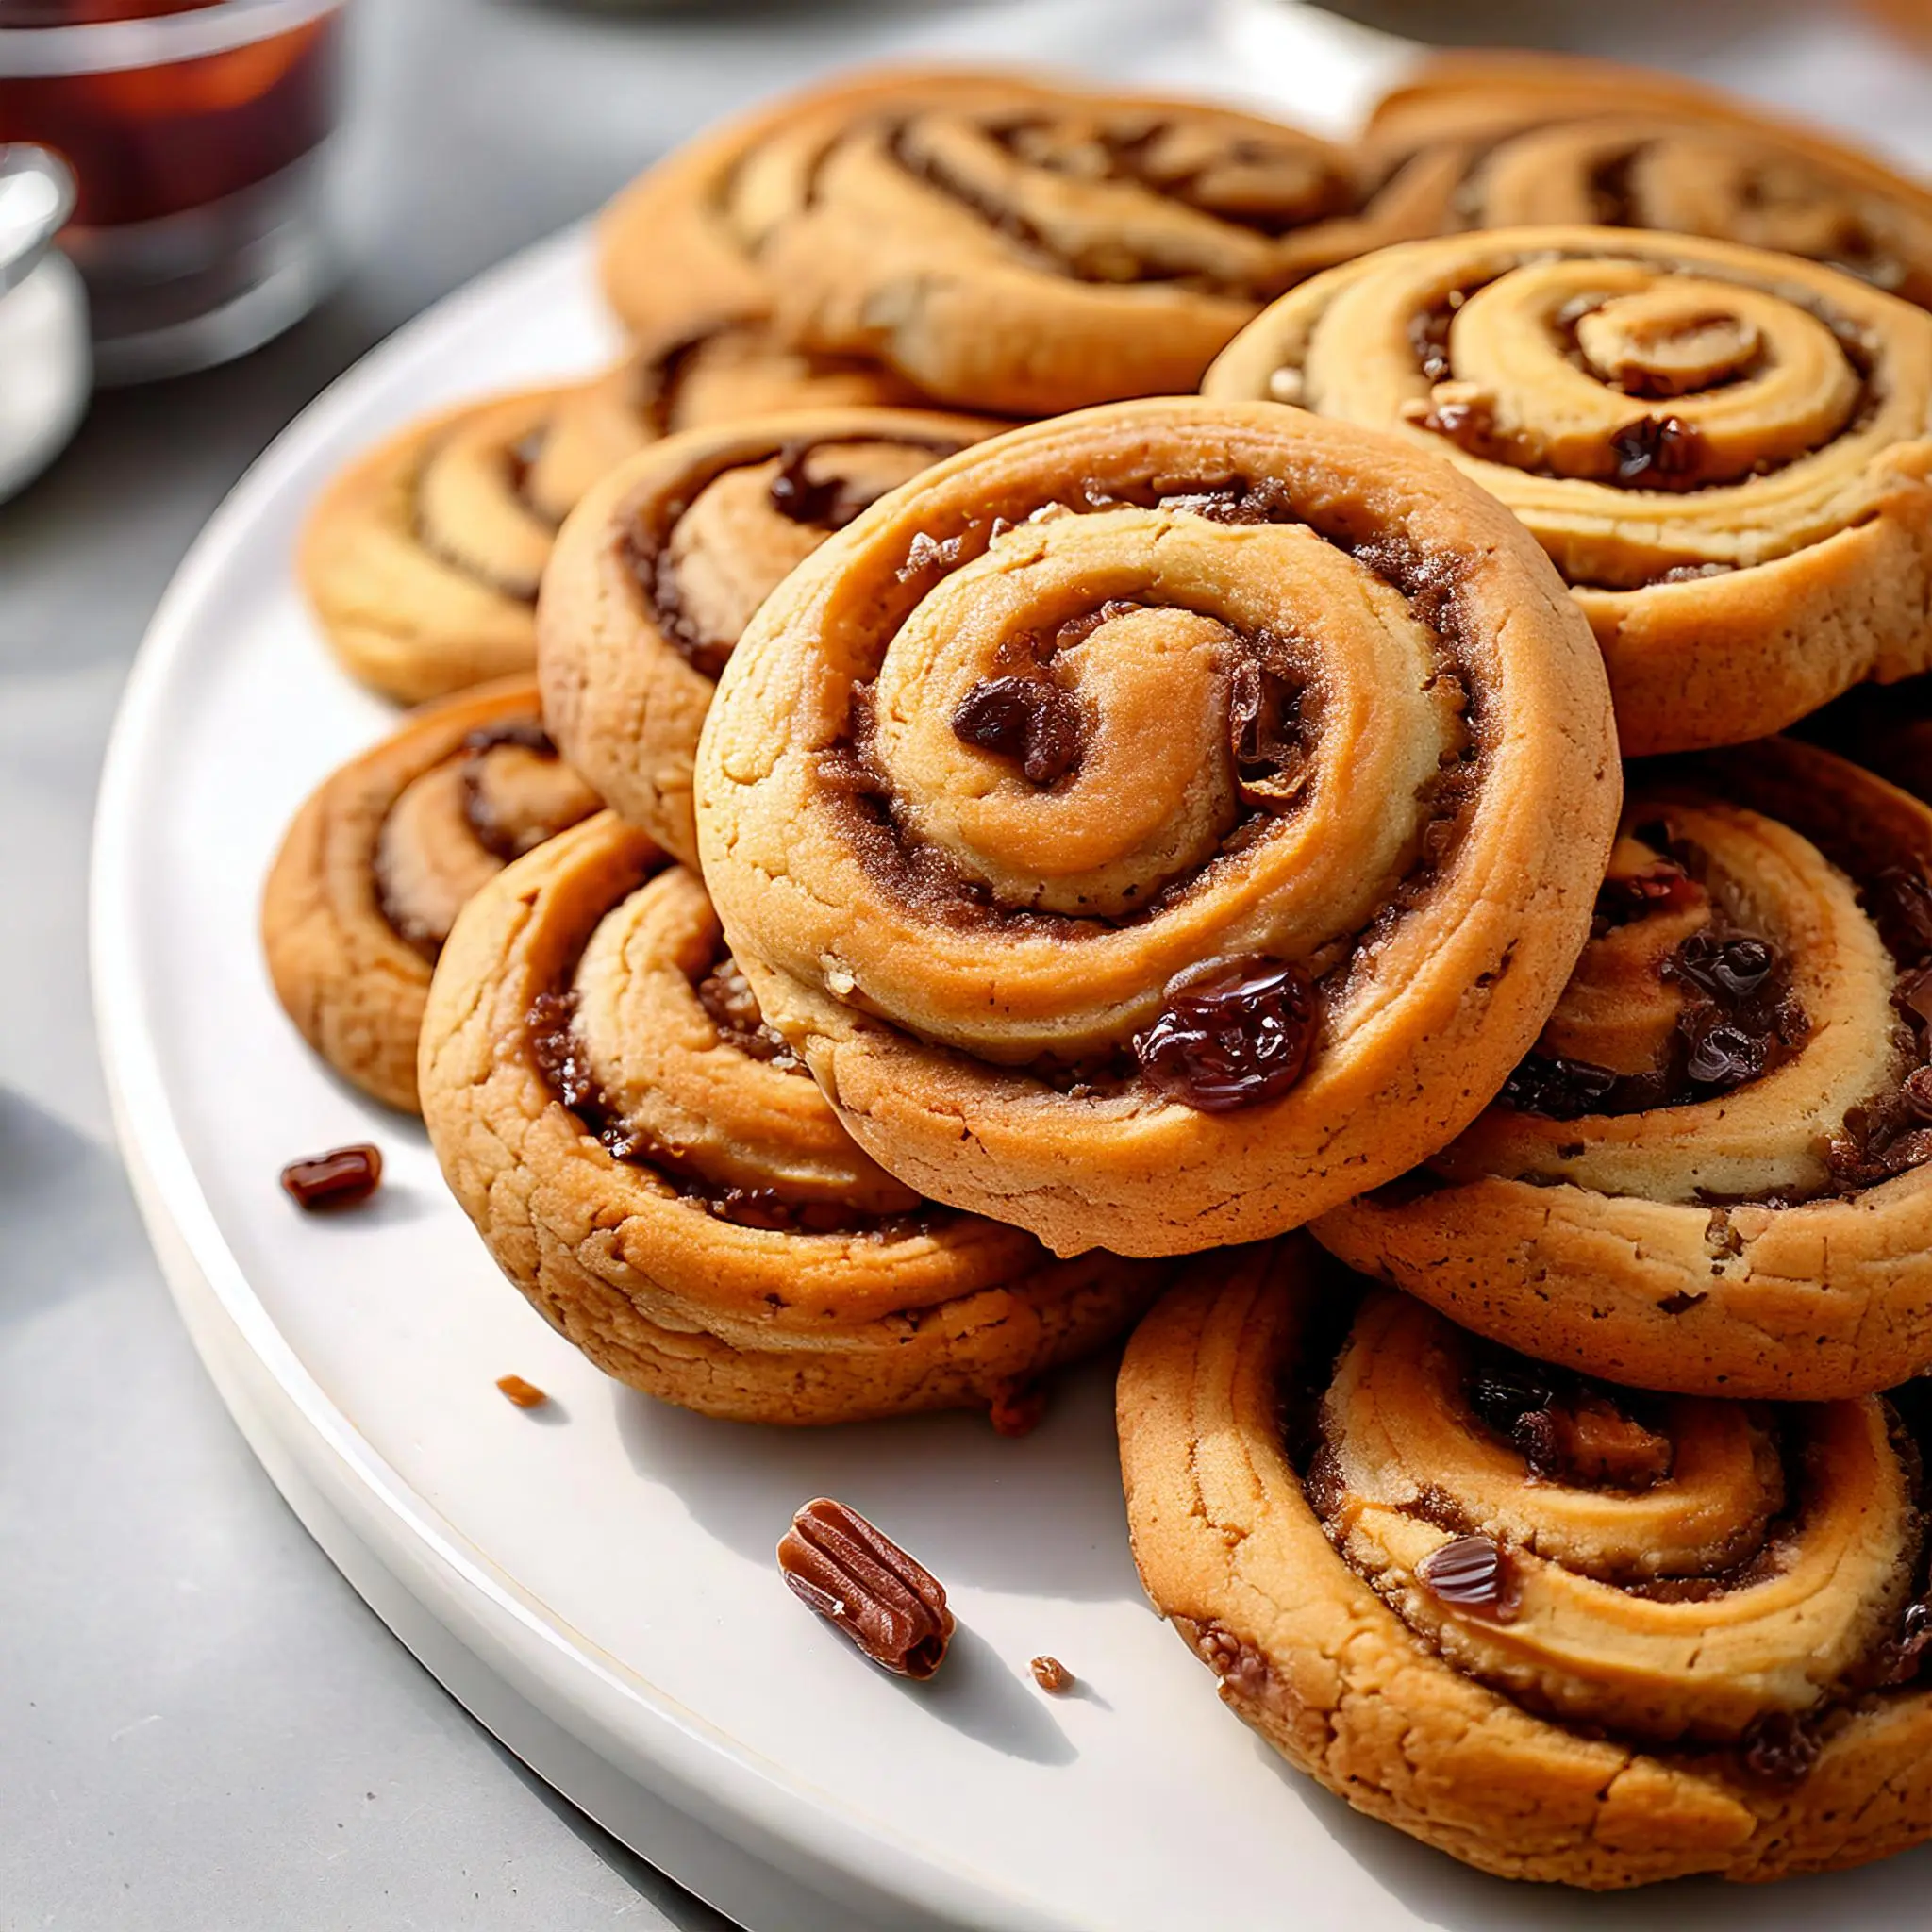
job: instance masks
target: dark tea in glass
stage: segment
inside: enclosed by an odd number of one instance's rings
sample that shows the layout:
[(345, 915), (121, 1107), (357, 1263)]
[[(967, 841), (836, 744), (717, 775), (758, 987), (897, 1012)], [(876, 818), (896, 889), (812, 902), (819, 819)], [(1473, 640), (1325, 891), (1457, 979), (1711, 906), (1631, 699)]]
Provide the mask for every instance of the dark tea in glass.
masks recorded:
[(92, 305), (97, 363), (104, 379), (139, 379), (226, 359), (276, 333), (310, 307), (333, 267), (326, 190), (328, 153), (341, 105), (344, 28), (341, 0), (0, 0), (0, 142), (31, 141), (63, 154), (79, 180), (78, 208), (62, 242), (82, 271)]

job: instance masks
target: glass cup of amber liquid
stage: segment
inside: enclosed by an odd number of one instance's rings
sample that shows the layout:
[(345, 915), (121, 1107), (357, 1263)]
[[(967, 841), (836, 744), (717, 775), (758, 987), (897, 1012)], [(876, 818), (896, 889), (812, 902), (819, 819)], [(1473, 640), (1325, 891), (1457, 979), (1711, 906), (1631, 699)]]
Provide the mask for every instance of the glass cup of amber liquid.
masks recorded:
[(99, 380), (140, 381), (221, 363), (264, 342), (308, 312), (334, 276), (339, 258), (330, 179), (342, 86), (345, 0), (0, 0), (0, 142), (33, 142), (64, 157), (79, 184), (76, 208), (59, 242), (87, 284)]

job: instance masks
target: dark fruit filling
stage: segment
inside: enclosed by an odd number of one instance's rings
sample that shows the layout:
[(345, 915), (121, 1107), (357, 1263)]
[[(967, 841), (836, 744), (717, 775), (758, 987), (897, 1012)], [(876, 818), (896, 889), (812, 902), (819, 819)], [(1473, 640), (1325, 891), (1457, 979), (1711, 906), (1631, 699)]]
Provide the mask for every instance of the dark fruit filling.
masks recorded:
[(1573, 1487), (1639, 1491), (1668, 1477), (1674, 1457), (1670, 1441), (1630, 1413), (1617, 1392), (1573, 1374), (1498, 1352), (1478, 1362), (1464, 1386), (1472, 1410), (1488, 1428), (1509, 1442), (1524, 1457), (1534, 1477)]
[(1922, 964), (1932, 958), (1932, 885), (1916, 870), (1894, 866), (1882, 869), (1864, 883), (1862, 898), (1887, 947), (1903, 965)]
[(1684, 489), (1696, 486), (1701, 467), (1702, 436), (1695, 426), (1675, 416), (1653, 417), (1646, 414), (1613, 433), (1609, 447), (1616, 460), (1616, 478), (1621, 483), (1653, 489)]
[(1574, 1120), (1603, 1110), (1617, 1088), (1620, 1077), (1611, 1071), (1588, 1061), (1531, 1054), (1519, 1063), (1504, 1086), (1501, 1101), (1516, 1110), (1559, 1121)]
[(1668, 858), (1660, 858), (1636, 872), (1608, 877), (1598, 891), (1593, 913), (1592, 937), (1597, 937), (1655, 912), (1686, 905), (1697, 895), (1698, 888), (1682, 866)]
[(1007, 676), (976, 683), (957, 707), (951, 722), (955, 734), (964, 742), (1017, 761), (1030, 784), (1050, 785), (1074, 766), (1079, 751), (1079, 723), (1076, 706), (1071, 695), (1047, 679)]
[(1308, 1060), (1320, 1022), (1319, 999), (1304, 968), (1290, 962), (1249, 959), (1228, 963), (1208, 978), (1171, 992), (1164, 1011), (1133, 1042), (1134, 1053), (1149, 1084), (1168, 1098), (1206, 1113), (1228, 1112), (1279, 1097), (1298, 1081)]
[(1741, 1740), (1744, 1765), (1751, 1774), (1773, 1785), (1790, 1787), (1802, 1782), (1816, 1763), (1821, 1748), (1820, 1740), (1802, 1716), (1783, 1711), (1770, 1711), (1754, 1720)]
[(807, 463), (821, 444), (806, 442), (789, 445), (780, 452), (779, 468), (768, 486), (768, 497), (773, 508), (791, 521), (829, 532), (845, 527), (876, 498), (838, 475), (817, 479), (808, 474)]
[[(1556, 1120), (1574, 1120), (1589, 1114), (1616, 1115), (1713, 1099), (1764, 1075), (1802, 1043), (1808, 1032), (1807, 1020), (1789, 991), (1789, 966), (1777, 946), (1760, 937), (1704, 931), (1687, 937), (1663, 966), (1664, 975), (1682, 984), (1691, 995), (1680, 1016), (1659, 1069), (1624, 1076), (1591, 1063), (1531, 1053), (1519, 1064), (1503, 1090), (1503, 1102), (1520, 1111)], [(1626, 898), (1627, 882), (1621, 882), (1613, 905), (1624, 913), (1622, 924), (1641, 914)], [(1674, 882), (1659, 876), (1657, 905), (1668, 904)]]

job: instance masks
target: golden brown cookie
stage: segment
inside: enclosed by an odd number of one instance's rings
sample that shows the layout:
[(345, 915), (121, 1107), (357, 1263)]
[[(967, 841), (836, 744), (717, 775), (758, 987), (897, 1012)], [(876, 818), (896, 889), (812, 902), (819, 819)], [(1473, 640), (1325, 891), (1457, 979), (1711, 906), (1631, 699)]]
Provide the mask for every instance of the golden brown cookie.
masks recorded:
[(598, 808), (595, 793), (560, 759), (544, 733), (535, 683), (517, 677), (421, 709), (379, 743), (341, 768), (310, 795), (293, 820), (264, 887), (261, 936), (277, 997), (308, 1043), (346, 1078), (387, 1106), (417, 1112), (415, 1047), (434, 961), (463, 903), (507, 861)]
[(1380, 101), (1368, 123), (1367, 142), (1386, 169), (1402, 171), (1409, 195), (1438, 197), (1441, 226), (1480, 229), (1546, 223), (1590, 223), (1694, 234), (1805, 257), (1856, 275), (1922, 306), (1932, 306), (1932, 192), (1855, 147), (1766, 114), (1741, 99), (1654, 71), (1547, 55), (1480, 53), (1439, 55)]
[(1294, 1765), (1360, 1809), (1491, 1874), (1608, 1890), (1700, 1873), (1753, 1882), (1879, 1859), (1932, 1835), (1932, 1698), (1921, 1677), (1931, 1624), (1919, 1504), (1921, 1401), (1901, 1416), (1878, 1397), (1777, 1407), (1644, 1396), (1554, 1372), (1480, 1343), (1416, 1303), (1354, 1283), (1301, 1240), (1209, 1257), (1145, 1320), (1129, 1346), (1118, 1388), (1123, 1466), (1136, 1560), (1152, 1601), (1220, 1679), (1220, 1697)]
[(898, 370), (929, 394), (966, 408), (1033, 417), (1118, 398), (1192, 391), (1212, 356), (1269, 300), (1313, 272), (1432, 225), (1400, 176), (1370, 201), (1350, 154), (1288, 125), (1222, 108), (1179, 100), (1031, 89), (1003, 97), (875, 104), (798, 159), (798, 180), (740, 217), (759, 267), (773, 284), (780, 333), (817, 350), (868, 355)]
[(930, 468), (818, 548), (766, 601), (726, 668), (698, 753), (697, 807), (704, 872), (757, 996), (873, 1158), (930, 1196), (1028, 1226), (1058, 1252), (1175, 1253), (1293, 1225), (1439, 1147), (1477, 1111), (1540, 1030), (1585, 939), (1621, 791), (1599, 656), (1546, 560), (1516, 522), (1449, 466), (1387, 439), (1272, 406), (1174, 400), (1117, 405), (1010, 432)]
[(1494, 1106), (1419, 1174), (1335, 1210), (1314, 1231), (1353, 1265), (1406, 1288), (1471, 1327), (1540, 1356), (1626, 1382), (1699, 1393), (1811, 1399), (1867, 1393), (1925, 1372), (1932, 1355), (1932, 809), (1823, 750), (1774, 739), (1725, 754), (1632, 773), (1624, 835), (1597, 906), (1596, 932), (1547, 1029)]
[(915, 405), (918, 391), (892, 373), (858, 358), (814, 356), (783, 346), (762, 326), (723, 327), (678, 342), (658, 354), (639, 348), (598, 379), (569, 394), (548, 425), (530, 469), (530, 489), (544, 511), (559, 522), (608, 472), (662, 437), (694, 427), (726, 424), (790, 410)]
[(696, 430), (659, 442), (607, 477), (565, 524), (543, 584), (539, 612), (539, 661), (546, 715), (566, 753), (620, 812), (689, 865), (698, 858), (691, 797), (692, 760), (715, 681), (744, 625), (771, 589), (829, 534), (928, 463), (996, 430), (992, 423), (930, 412), (837, 408)]
[(852, 358), (809, 356), (779, 345), (758, 328), (699, 334), (656, 353), (640, 349), (592, 381), (462, 406), (410, 425), (347, 467), (319, 497), (303, 535), (299, 565), (304, 589), (341, 662), (362, 682), (407, 703), (442, 695), (491, 677), (530, 669), (535, 660), (534, 600), (558, 525), (587, 489), (617, 463), (675, 430), (787, 408), (899, 402), (910, 394), (901, 379)]
[(1167, 1278), (1162, 1269), (1101, 1254), (1057, 1263), (1020, 1231), (933, 1206), (883, 1172), (851, 1142), (809, 1079), (762, 1019), (695, 874), (667, 862), (648, 838), (607, 812), (575, 828), (493, 880), (466, 908), (439, 964), (422, 1036), (421, 1080), (425, 1121), (447, 1180), (505, 1273), (553, 1324), (609, 1374), (672, 1403), (736, 1419), (807, 1424), (992, 1402), (1027, 1378), (1099, 1345), (1128, 1324)]
[(599, 273), (606, 297), (624, 325), (644, 343), (671, 342), (770, 318), (776, 291), (756, 254), (763, 231), (772, 222), (795, 211), (823, 151), (845, 126), (872, 112), (943, 102), (1007, 101), (1040, 91), (1016, 75), (944, 67), (864, 70), (783, 96), (709, 129), (646, 171), (614, 198), (597, 224)]
[(1827, 269), (1728, 244), (1599, 228), (1537, 228), (1443, 238), (1394, 247), (1316, 278), (1271, 308), (1214, 364), (1204, 391), (1222, 399), (1271, 395), (1324, 415), (1387, 429), (1454, 460), (1524, 519), (1572, 586), (1604, 648), (1625, 755), (1736, 743), (1780, 728), (1860, 679), (1893, 680), (1932, 661), (1932, 316)]
[(302, 535), (298, 562), (301, 585), (339, 659), (358, 680), (394, 699), (413, 703), (533, 667), (535, 652), (533, 605), (554, 534), (554, 520), (531, 499), (527, 486), (531, 460), (565, 391), (547, 389), (460, 407), (409, 425), (341, 471), (318, 498)]

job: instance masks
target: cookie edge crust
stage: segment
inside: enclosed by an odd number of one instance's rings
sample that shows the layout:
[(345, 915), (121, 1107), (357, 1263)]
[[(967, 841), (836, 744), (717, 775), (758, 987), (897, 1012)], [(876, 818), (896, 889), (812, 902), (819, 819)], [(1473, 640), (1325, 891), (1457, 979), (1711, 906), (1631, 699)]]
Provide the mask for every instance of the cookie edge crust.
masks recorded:
[[(259, 940), (277, 1001), (308, 1043), (340, 1076), (398, 1113), (419, 1114), (416, 1045), (432, 976), (432, 965), (388, 925), (373, 890), (365, 902), (355, 881), (373, 877), (383, 824), (408, 785), (458, 754), (471, 730), (506, 719), (541, 717), (535, 681), (524, 675), (470, 689), (411, 713), (382, 740), (337, 768), (307, 796), (289, 825), (263, 883), (258, 918)], [(354, 1050), (358, 1035), (373, 1044), (373, 1053)]]
[[(832, 1269), (839, 1238), (775, 1234), (720, 1223), (641, 1184), (600, 1146), (542, 1079), (524, 1049), (527, 998), (573, 931), (602, 898), (608, 877), (668, 862), (655, 842), (608, 811), (582, 822), (506, 868), (466, 905), (439, 963), (422, 1028), (418, 1069), (425, 1124), (445, 1179), (502, 1273), (553, 1326), (611, 1377), (676, 1405), (716, 1416), (779, 1424), (832, 1424), (989, 1401), (1003, 1389), (1094, 1349), (1124, 1330), (1166, 1282), (1162, 1272), (1108, 1256), (1058, 1263), (1035, 1250), (1024, 1268), (952, 1294), (917, 1294), (873, 1316), (826, 1324), (834, 1347), (774, 1324), (770, 1348), (741, 1347), (705, 1324), (711, 1306), (727, 1325), (755, 1322), (764, 1291), (781, 1289), (802, 1269)], [(1012, 1229), (983, 1225), (949, 1250), (916, 1236), (880, 1258), (889, 1283), (899, 1270), (934, 1286), (956, 1263), (971, 1273), (974, 1248), (1031, 1247)], [(741, 1316), (716, 1291), (723, 1259), (714, 1242), (739, 1249), (743, 1265)], [(568, 902), (561, 911), (544, 904), (546, 891)], [(518, 1129), (514, 1147), (502, 1137), (505, 1121)]]
[[(1276, 1391), (1317, 1284), (1305, 1236), (1206, 1259), (1145, 1319), (1128, 1344), (1118, 1383), (1117, 1416), (1130, 1536), (1138, 1571), (1154, 1607), (1219, 1674), (1221, 1698), (1290, 1761), (1357, 1808), (1493, 1874), (1610, 1890), (1701, 1873), (1751, 1883), (1871, 1861), (1923, 1841), (1932, 1829), (1932, 1693), (1895, 1694), (1880, 1708), (1860, 1710), (1830, 1737), (1807, 1781), (1788, 1794), (1547, 1724), (1450, 1669), (1424, 1646), (1329, 1545), (1281, 1443)], [(1290, 1607), (1281, 1598), (1311, 1579), (1310, 1601)], [(1279, 1595), (1261, 1586), (1257, 1567), (1287, 1587)]]
[[(926, 470), (815, 553), (770, 598), (728, 666), (699, 749), (700, 852), (735, 951), (774, 1023), (801, 1050), (854, 1136), (873, 1158), (930, 1197), (1025, 1225), (1062, 1255), (1104, 1242), (1119, 1253), (1165, 1256), (1276, 1233), (1397, 1174), (1451, 1140), (1481, 1108), (1541, 1028), (1587, 936), (1591, 908), (1574, 885), (1607, 853), (1621, 798), (1621, 778), (1600, 656), (1549, 561), (1514, 518), (1449, 465), (1377, 434), (1266, 404), (1157, 399), (1108, 406), (1013, 431)], [(837, 1003), (825, 991), (761, 957), (759, 898), (774, 886), (736, 859), (737, 825), (765, 778), (734, 779), (727, 740), (744, 732), (765, 688), (787, 691), (808, 674), (821, 613), (859, 594), (901, 525), (914, 527), (925, 494), (950, 489), (962, 468), (1019, 453), (1027, 472), (1059, 459), (1073, 478), (1092, 470), (1108, 437), (1132, 449), (1165, 432), (1178, 444), (1223, 431), (1231, 448), (1265, 443), (1311, 478), (1382, 505), (1389, 531), (1448, 499), (1491, 619), (1483, 654), (1504, 659), (1512, 721), (1499, 727), (1491, 781), (1473, 824), (1485, 880), (1501, 884), (1508, 905), (1470, 888), (1470, 912), (1413, 975), (1410, 1025), (1394, 1041), (1386, 1014), (1357, 1041), (1358, 1064), (1337, 1072), (1333, 1113), (1358, 1123), (1392, 1100), (1401, 1102), (1409, 1130), (1395, 1136), (1387, 1118), (1337, 1152), (1325, 1128), (1305, 1134), (1322, 1146), (1284, 1182), (1277, 1158), (1283, 1104), (1212, 1119), (1172, 1106), (1105, 1120), (1051, 1109), (1062, 1131), (1041, 1145), (1041, 1096)], [(1466, 1047), (1478, 1037), (1492, 1045), (1474, 1075)], [(1542, 773), (1521, 797), (1511, 776), (1528, 767)], [(1414, 1043), (1428, 1039), (1429, 1078), (1418, 1071)], [(1218, 1170), (1217, 1199), (1204, 1207), (1198, 1190)], [(1539, 647), (1504, 637), (1526, 625), (1538, 630)]]

